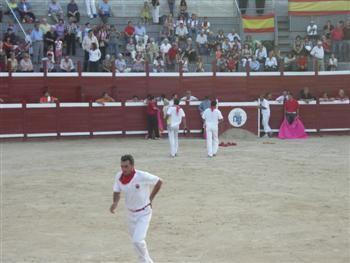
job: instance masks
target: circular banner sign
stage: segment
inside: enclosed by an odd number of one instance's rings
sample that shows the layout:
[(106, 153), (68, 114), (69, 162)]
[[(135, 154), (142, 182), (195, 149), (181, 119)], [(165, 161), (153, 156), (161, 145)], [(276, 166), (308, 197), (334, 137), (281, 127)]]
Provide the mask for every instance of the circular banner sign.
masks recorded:
[(239, 108), (235, 108), (231, 110), (228, 116), (229, 123), (233, 126), (236, 127), (240, 127), (242, 126), (246, 123), (247, 119), (247, 115), (245, 111), (243, 109)]

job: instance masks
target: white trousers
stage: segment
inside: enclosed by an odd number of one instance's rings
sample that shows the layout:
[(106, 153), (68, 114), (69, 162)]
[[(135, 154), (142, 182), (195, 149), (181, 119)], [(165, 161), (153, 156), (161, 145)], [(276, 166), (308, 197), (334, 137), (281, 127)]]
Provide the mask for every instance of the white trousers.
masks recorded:
[(150, 257), (145, 240), (151, 219), (152, 215), (152, 209), (148, 206), (145, 210), (138, 212), (128, 212), (128, 227), (129, 231), (136, 253), (138, 257), (138, 263), (154, 263)]
[(269, 125), (270, 113), (265, 113), (263, 110), (262, 113), (262, 122), (263, 128), (265, 133), (267, 133), (271, 132), (271, 129)]
[(157, 7), (153, 7), (152, 10), (153, 23), (154, 23), (158, 24), (159, 22), (159, 10), (160, 10), (159, 6), (155, 6)]
[(178, 150), (178, 134), (179, 130), (176, 126), (175, 128), (173, 127), (168, 126), (168, 136), (170, 144), (170, 152), (173, 157), (177, 154)]
[(210, 127), (206, 127), (206, 136), (207, 148), (208, 156), (212, 157), (215, 153), (216, 155), (218, 150), (219, 144), (218, 131), (218, 127), (214, 127), (208, 126)]
[(95, 0), (85, 0), (86, 7), (87, 11), (87, 15), (89, 16), (96, 15), (97, 13), (96, 9)]

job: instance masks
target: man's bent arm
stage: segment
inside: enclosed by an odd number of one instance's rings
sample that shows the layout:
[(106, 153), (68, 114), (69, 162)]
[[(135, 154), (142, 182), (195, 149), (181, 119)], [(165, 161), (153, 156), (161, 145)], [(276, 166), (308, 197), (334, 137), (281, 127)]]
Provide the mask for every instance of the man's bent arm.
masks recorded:
[(159, 191), (161, 187), (162, 183), (162, 181), (160, 178), (154, 187), (150, 196), (150, 201), (152, 202), (155, 197)]

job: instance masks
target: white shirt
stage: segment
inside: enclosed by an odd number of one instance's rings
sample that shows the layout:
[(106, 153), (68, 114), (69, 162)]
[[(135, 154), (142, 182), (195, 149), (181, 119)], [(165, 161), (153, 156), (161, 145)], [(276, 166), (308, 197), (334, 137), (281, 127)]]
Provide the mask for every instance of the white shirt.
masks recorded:
[(275, 66), (277, 67), (278, 63), (277, 65), (277, 61), (275, 57), (269, 58), (271, 57), (267, 57), (265, 63), (266, 66), (271, 67)]
[(176, 128), (178, 129), (181, 123), (183, 117), (185, 117), (185, 114), (182, 108), (179, 109), (179, 112), (176, 111), (176, 106), (170, 106), (167, 111), (167, 115), (169, 115), (170, 119), (170, 127), (172, 128)]
[(316, 58), (319, 59), (323, 59), (324, 57), (324, 50), (322, 46), (320, 48), (317, 46), (316, 46), (311, 50), (310, 54)]
[(211, 108), (209, 108), (205, 110), (202, 115), (203, 120), (205, 120), (205, 123), (206, 127), (213, 127), (217, 128), (219, 120), (222, 120), (223, 118), (221, 111), (217, 109), (214, 109), (212, 112)]
[(166, 54), (167, 54), (170, 48), (171, 48), (171, 44), (167, 43), (168, 44), (163, 43), (162, 45), (161, 43), (160, 49), (161, 53)]
[(206, 34), (200, 35), (202, 34), (198, 34), (196, 38), (196, 42), (199, 44), (206, 44), (208, 42), (207, 37), (207, 35)]
[(137, 171), (131, 181), (127, 184), (122, 184), (119, 180), (123, 172), (119, 172), (116, 174), (115, 181), (113, 188), (113, 192), (123, 192), (125, 195), (125, 206), (130, 210), (135, 210), (140, 209), (144, 207), (150, 203), (150, 187), (154, 185), (158, 182), (160, 178), (147, 172), (142, 171), (138, 170), (134, 170)]
[(95, 49), (97, 50), (90, 50), (89, 53), (89, 61), (94, 62), (100, 61), (99, 60), (101, 57), (101, 53), (99, 49)]
[(314, 25), (310, 26), (312, 25), (308, 25), (307, 30), (307, 34), (311, 36), (317, 35), (317, 26), (315, 23)]
[(261, 106), (265, 108), (263, 108), (261, 109), (263, 114), (270, 114), (270, 105), (268, 100), (264, 99), (261, 101)]
[(191, 95), (189, 98), (186, 96), (183, 97), (179, 100), (184, 101), (198, 101), (198, 98), (194, 96)]

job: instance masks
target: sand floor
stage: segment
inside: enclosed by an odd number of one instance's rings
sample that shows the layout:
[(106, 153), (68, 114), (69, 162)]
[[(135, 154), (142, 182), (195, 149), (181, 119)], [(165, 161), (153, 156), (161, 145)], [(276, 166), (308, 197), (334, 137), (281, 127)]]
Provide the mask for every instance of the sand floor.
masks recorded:
[[(2, 242), (2, 262), (136, 262), (135, 254), (127, 232), (123, 199), (115, 216), (109, 212), (112, 196), (112, 187), (115, 173), (119, 168), (119, 157), (125, 153), (132, 153), (135, 157), (137, 168), (158, 175), (164, 180), (164, 184), (153, 205), (153, 217), (147, 240), (151, 255), (155, 262), (199, 262), (218, 263), (222, 262), (253, 263), (331, 263), (350, 262), (350, 189), (349, 185), (350, 171), (350, 137), (342, 136), (313, 137), (303, 141), (283, 141), (276, 139), (237, 140), (238, 146), (221, 148), (218, 156), (212, 159), (206, 158), (205, 141), (201, 139), (181, 139), (179, 158), (171, 159), (167, 140), (147, 141), (139, 138), (131, 139), (100, 138), (96, 139), (67, 139), (46, 141), (6, 142), (1, 143), (1, 160), (2, 198), (1, 202)], [(266, 140), (275, 144), (263, 144)]]

